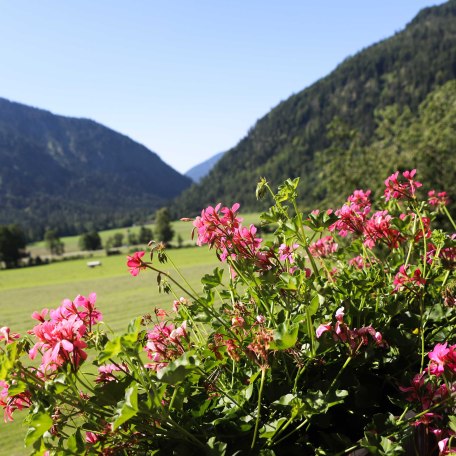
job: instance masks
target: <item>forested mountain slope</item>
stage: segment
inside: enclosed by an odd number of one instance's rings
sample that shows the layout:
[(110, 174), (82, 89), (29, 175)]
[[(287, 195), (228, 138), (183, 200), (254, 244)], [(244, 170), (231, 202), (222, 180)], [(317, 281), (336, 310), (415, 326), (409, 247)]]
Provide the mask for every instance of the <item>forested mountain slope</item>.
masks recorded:
[(134, 222), (138, 217), (149, 214), (190, 185), (191, 180), (183, 176), (166, 164), (154, 153), (127, 137), (91, 120), (65, 117), (0, 98), (0, 224), (15, 222), (21, 224), (31, 238), (40, 237), (45, 227), (51, 227), (61, 234), (69, 234), (81, 231), (89, 227), (104, 228)]
[[(369, 47), (344, 61), (330, 74), (309, 87), (285, 100), (256, 123), (246, 137), (224, 155), (207, 177), (184, 192), (174, 203), (173, 210), (177, 216), (192, 216), (207, 204), (240, 202), (247, 209), (258, 209), (267, 204), (255, 200), (255, 186), (261, 175), (275, 186), (287, 178), (301, 176), (302, 205), (310, 209), (324, 199), (329, 202), (337, 199), (340, 191), (351, 191), (348, 186), (331, 189), (320, 181), (325, 177), (322, 167), (338, 157), (345, 147), (349, 147), (351, 141), (341, 141), (340, 135), (327, 134), (336, 121), (346, 129), (356, 131), (357, 140), (364, 150), (378, 139), (375, 135), (378, 125), (379, 112), (393, 105), (399, 116), (406, 108), (412, 117), (418, 115), (419, 106), (431, 92), (456, 76), (456, 0), (452, 0), (442, 5), (424, 9), (400, 32), (390, 38)], [(386, 176), (398, 164), (392, 161), (383, 163), (382, 176)], [(336, 166), (330, 167), (334, 182), (344, 178), (342, 171)], [(358, 163), (352, 162), (348, 165), (356, 170)], [(365, 185), (361, 175), (357, 186)], [(370, 166), (378, 166), (375, 157)]]

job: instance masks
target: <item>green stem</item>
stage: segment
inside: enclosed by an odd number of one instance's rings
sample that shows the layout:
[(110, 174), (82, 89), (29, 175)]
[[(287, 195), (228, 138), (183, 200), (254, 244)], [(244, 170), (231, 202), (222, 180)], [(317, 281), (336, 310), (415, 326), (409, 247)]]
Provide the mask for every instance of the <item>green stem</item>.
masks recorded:
[(449, 212), (446, 206), (443, 206), (443, 209), (454, 229), (456, 230), (456, 224)]
[(198, 294), (187, 280), (180, 271), (170, 257), (168, 257), (169, 262), (171, 263), (174, 269), (180, 277), (195, 295), (197, 295)]
[(255, 424), (254, 433), (251, 446), (251, 449), (254, 449), (256, 443), (259, 425), (260, 421), (261, 413), (261, 406), (263, 390), (266, 372), (266, 368), (262, 367), (260, 384), (258, 396), (257, 413), (256, 421)]
[(352, 356), (349, 356), (346, 360), (344, 364), (337, 374), (330, 386), (327, 392), (327, 396), (328, 395), (332, 392), (335, 387), (337, 382), (341, 375), (344, 371), (352, 359)]
[(310, 310), (308, 305), (306, 308), (306, 317), (307, 329), (310, 337), (311, 345), (311, 351), (312, 359), (315, 355), (315, 345), (316, 341), (315, 340), (315, 336), (312, 318), (311, 314), (310, 316)]
[(170, 275), (170, 274), (156, 268), (149, 263), (143, 263), (146, 267), (150, 269), (159, 274), (163, 275), (169, 279), (171, 281), (185, 293), (189, 296), (194, 300), (198, 300), (195, 296), (186, 289)]
[(308, 419), (305, 419), (303, 422), (287, 434), (276, 442), (275, 443), (276, 445), (285, 440), (294, 433), (298, 431), (301, 428), (308, 423)]

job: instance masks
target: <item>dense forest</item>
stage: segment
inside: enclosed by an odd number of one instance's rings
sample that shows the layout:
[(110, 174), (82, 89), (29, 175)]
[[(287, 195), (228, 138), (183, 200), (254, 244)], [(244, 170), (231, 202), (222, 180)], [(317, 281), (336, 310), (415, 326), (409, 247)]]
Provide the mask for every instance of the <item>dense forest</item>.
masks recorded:
[(19, 223), (26, 232), (28, 239), (42, 239), (45, 228), (54, 228), (60, 235), (80, 233), (87, 230), (122, 226), (142, 221), (191, 184), (191, 180), (183, 176), (163, 162), (156, 154), (127, 137), (88, 119), (80, 119), (58, 116), (46, 111), (0, 99), (0, 224)]
[[(340, 64), (331, 74), (281, 103), (258, 122), (238, 145), (226, 153), (206, 178), (183, 193), (174, 203), (173, 209), (175, 216), (190, 216), (196, 214), (207, 204), (240, 202), (244, 209), (257, 210), (268, 203), (255, 200), (255, 186), (262, 175), (275, 186), (289, 177), (301, 177), (302, 205), (310, 210), (323, 200), (333, 205), (355, 187), (365, 186), (378, 181), (377, 177), (371, 179), (369, 174), (379, 174), (383, 178), (398, 167), (416, 166), (420, 176), (426, 175), (427, 184), (449, 190), (454, 184), (454, 169), (451, 145), (455, 133), (454, 115), (449, 112), (454, 106), (454, 85), (449, 85), (440, 91), (434, 91), (456, 77), (456, 0), (452, 0), (442, 5), (424, 9), (403, 30), (392, 37), (367, 48)], [(446, 135), (442, 134), (441, 123), (445, 125)], [(447, 102), (442, 105), (437, 102), (442, 98)], [(444, 168), (442, 172), (434, 172), (440, 166)]]

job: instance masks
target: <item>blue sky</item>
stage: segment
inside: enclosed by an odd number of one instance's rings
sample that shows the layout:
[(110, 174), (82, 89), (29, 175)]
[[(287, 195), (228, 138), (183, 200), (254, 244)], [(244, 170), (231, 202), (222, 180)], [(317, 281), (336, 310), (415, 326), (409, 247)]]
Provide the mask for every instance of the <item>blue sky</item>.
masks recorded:
[(14, 1), (0, 0), (0, 96), (67, 116), (91, 118), (138, 141), (160, 155), (163, 160), (181, 172), (219, 152), (234, 147), (256, 121), (282, 100), (308, 86), (331, 71), (348, 56), (403, 29), (421, 8), (444, 2), (428, 0), (232, 0), (228, 1), (206, 0), (140, 0)]

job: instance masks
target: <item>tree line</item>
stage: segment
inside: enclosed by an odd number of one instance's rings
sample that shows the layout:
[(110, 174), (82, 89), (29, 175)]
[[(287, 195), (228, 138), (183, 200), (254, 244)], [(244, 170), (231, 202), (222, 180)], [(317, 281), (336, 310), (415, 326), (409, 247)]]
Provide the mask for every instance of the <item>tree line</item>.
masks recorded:
[[(97, 230), (92, 230), (82, 233), (79, 238), (78, 243), (79, 248), (83, 251), (92, 251), (105, 249), (108, 254), (112, 249), (133, 245), (147, 245), (152, 239), (166, 244), (170, 242), (175, 234), (171, 224), (170, 214), (168, 208), (161, 208), (156, 212), (155, 217), (154, 230), (145, 226), (140, 226), (138, 233), (127, 230), (127, 236), (120, 232), (114, 234), (106, 240), (104, 246), (100, 235)], [(22, 228), (16, 224), (11, 225), (0, 225), (0, 263), (6, 268), (13, 268), (19, 266), (22, 259), (28, 256), (26, 249), (26, 234)], [(60, 256), (64, 254), (65, 250), (65, 244), (60, 238), (58, 231), (54, 229), (47, 229), (44, 234), (44, 239), (45, 247), (52, 256)]]

